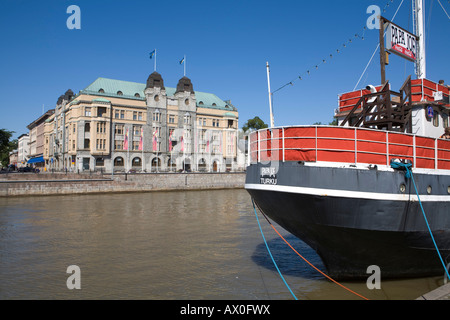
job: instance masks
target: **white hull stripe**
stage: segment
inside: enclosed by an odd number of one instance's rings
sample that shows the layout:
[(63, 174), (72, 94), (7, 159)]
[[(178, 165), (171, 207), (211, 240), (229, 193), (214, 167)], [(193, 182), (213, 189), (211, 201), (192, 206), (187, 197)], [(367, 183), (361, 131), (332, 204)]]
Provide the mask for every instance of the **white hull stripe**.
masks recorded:
[[(271, 191), (291, 193), (303, 194), (327, 197), (327, 196), (332, 197), (355, 198), (376, 200), (399, 201), (418, 201), (418, 198), (416, 194), (395, 194), (387, 193), (365, 192), (345, 190), (329, 189), (315, 188), (291, 186), (260, 184), (245, 184), (245, 189), (256, 190)], [(450, 195), (419, 195), (422, 202), (450, 202)]]

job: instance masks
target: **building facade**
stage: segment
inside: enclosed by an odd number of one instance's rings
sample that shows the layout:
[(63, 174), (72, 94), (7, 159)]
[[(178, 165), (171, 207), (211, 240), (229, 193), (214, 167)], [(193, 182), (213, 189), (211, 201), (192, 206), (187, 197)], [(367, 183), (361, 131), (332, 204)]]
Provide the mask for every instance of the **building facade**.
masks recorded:
[(27, 134), (23, 134), (18, 137), (18, 158), (17, 163), (18, 167), (22, 167), (26, 166), (27, 160), (28, 162), (30, 152), (29, 139), (29, 135)]
[(44, 145), (46, 142), (44, 138), (44, 133), (49, 116), (50, 118), (54, 113), (54, 109), (50, 109), (26, 127), (29, 129), (29, 159), (26, 163), (32, 164), (37, 167), (44, 167), (45, 163), (43, 158), (44, 150)]
[(210, 93), (195, 91), (191, 80), (186, 77), (181, 78), (175, 88), (165, 87), (163, 79), (159, 73), (153, 72), (148, 78), (146, 83), (138, 83), (111, 79), (99, 78), (75, 95), (69, 90), (59, 98), (54, 112), (45, 123), (45, 142), (43, 155), (47, 169), (78, 171), (85, 170), (111, 172), (111, 170), (124, 172), (189, 171), (221, 172), (243, 170), (245, 163), (238, 147), (238, 111), (229, 101), (225, 101)]

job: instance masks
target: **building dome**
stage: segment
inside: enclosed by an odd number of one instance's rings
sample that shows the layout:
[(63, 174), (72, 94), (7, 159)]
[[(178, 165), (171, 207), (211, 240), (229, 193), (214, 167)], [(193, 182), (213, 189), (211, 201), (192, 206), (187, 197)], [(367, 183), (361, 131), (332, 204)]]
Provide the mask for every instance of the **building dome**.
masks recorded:
[(57, 105), (61, 105), (63, 101), (64, 97), (64, 95), (61, 95), (58, 99), (57, 101)]
[(162, 77), (160, 74), (155, 71), (151, 74), (149, 76), (147, 80), (146, 88), (153, 88), (158, 87), (162, 89), (165, 89)]
[(70, 89), (69, 89), (65, 92), (64, 97), (67, 101), (70, 101), (74, 96), (74, 94), (72, 90)]
[(194, 93), (194, 91), (193, 86), (190, 79), (185, 76), (184, 77), (180, 79), (177, 85), (176, 92), (174, 93), (183, 92), (189, 92)]

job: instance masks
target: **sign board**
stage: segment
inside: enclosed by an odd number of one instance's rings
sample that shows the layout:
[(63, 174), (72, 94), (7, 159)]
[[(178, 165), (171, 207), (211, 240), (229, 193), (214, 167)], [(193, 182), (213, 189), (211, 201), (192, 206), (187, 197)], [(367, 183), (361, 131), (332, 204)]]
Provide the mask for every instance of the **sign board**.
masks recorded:
[(435, 91), (437, 92), (433, 92), (433, 96), (435, 101), (438, 101), (443, 100), (443, 92), (441, 91)]
[(386, 37), (386, 50), (396, 54), (411, 61), (415, 62), (416, 58), (417, 42), (418, 37), (411, 33), (399, 27), (391, 22), (387, 22)]

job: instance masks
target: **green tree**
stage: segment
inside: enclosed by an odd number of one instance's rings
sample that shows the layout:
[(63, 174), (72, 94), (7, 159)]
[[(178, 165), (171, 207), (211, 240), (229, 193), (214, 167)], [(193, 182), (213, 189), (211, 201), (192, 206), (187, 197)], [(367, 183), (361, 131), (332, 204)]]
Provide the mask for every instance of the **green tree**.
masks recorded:
[[(337, 126), (338, 123), (336, 118), (335, 118), (330, 122), (329, 121), (328, 125), (332, 125)], [(320, 122), (316, 122), (312, 124), (314, 125), (326, 125), (319, 121)]]
[(256, 115), (253, 119), (249, 119), (243, 126), (242, 129), (245, 134), (249, 129), (250, 131), (257, 130), (265, 128), (268, 128), (268, 125), (262, 120), (257, 116)]
[(0, 161), (1, 165), (6, 166), (9, 164), (9, 153), (17, 148), (17, 141), (16, 139), (11, 141), (10, 140), (12, 136), (14, 133), (13, 131), (9, 131), (5, 129), (0, 129)]

